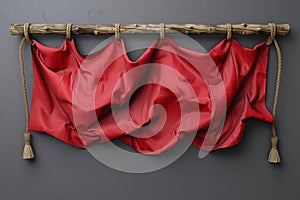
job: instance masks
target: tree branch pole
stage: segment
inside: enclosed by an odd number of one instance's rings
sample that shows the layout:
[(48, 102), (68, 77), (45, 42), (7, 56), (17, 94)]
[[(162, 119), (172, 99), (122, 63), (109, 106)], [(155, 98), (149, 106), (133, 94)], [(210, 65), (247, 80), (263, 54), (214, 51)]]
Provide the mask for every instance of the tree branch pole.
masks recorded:
[[(174, 33), (179, 32), (185, 34), (226, 34), (229, 27), (225, 24), (217, 25), (191, 24), (165, 24), (165, 33)], [(72, 27), (71, 33), (75, 35), (84, 34), (91, 34), (95, 35), (102, 34), (115, 34), (115, 24), (73, 24)], [(271, 26), (267, 24), (249, 24), (244, 23), (240, 24), (232, 24), (232, 34), (247, 35), (266, 34), (270, 34), (271, 30)], [(126, 24), (120, 26), (120, 32), (127, 34), (143, 34), (156, 33), (160, 32), (160, 24)], [(66, 24), (31, 24), (29, 28), (29, 34), (66, 34)], [(276, 24), (276, 35), (283, 36), (287, 35), (290, 30), (290, 24)], [(10, 35), (20, 35), (24, 34), (24, 24), (11, 24), (10, 29)]]

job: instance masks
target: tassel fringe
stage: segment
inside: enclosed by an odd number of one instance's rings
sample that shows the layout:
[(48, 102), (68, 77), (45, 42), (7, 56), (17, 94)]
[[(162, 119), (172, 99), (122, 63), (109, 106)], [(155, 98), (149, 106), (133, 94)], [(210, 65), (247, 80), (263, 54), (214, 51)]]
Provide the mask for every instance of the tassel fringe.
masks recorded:
[(30, 144), (30, 133), (25, 133), (24, 136), (25, 140), (25, 144), (23, 154), (23, 159), (33, 159), (35, 156), (32, 146)]
[(277, 146), (278, 142), (278, 137), (274, 136), (271, 138), (272, 146), (272, 147), (269, 153), (268, 160), (269, 163), (280, 163), (281, 159), (280, 161), (280, 157)]
[(32, 148), (31, 145), (25, 145), (24, 148), (23, 155), (23, 159), (33, 159), (34, 157), (35, 156)]

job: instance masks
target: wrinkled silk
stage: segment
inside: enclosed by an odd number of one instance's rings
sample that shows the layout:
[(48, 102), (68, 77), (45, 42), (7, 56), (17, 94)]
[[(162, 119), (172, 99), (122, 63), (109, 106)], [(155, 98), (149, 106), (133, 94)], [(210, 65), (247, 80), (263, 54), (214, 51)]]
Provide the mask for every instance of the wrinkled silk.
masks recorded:
[[(129, 59), (123, 41), (112, 40), (107, 46), (89, 56), (82, 55), (77, 51), (74, 41), (65, 40), (60, 48), (47, 47), (36, 41), (32, 47), (32, 54), (34, 81), (29, 128), (32, 131), (44, 132), (72, 145), (83, 148), (96, 142), (102, 143), (119, 138), (139, 152), (150, 154), (160, 153), (172, 147), (179, 140), (185, 136), (189, 139), (189, 132), (196, 131), (196, 138), (192, 137), (194, 145), (205, 150), (210, 148), (203, 143), (205, 138), (214, 145), (211, 149), (227, 148), (236, 144), (240, 141), (245, 127), (245, 119), (254, 118), (270, 123), (274, 122), (272, 116), (265, 106), (266, 84), (266, 75), (269, 47), (263, 42), (250, 49), (244, 47), (234, 40), (229, 41), (223, 40), (219, 43), (207, 54), (200, 53), (180, 47), (167, 38), (165, 42), (156, 39), (147, 50), (135, 62)], [(132, 77), (123, 77), (126, 72), (148, 63), (157, 63), (178, 71), (186, 80), (182, 80), (178, 77), (171, 81), (180, 93), (184, 105), (188, 105), (191, 101), (196, 101), (200, 112), (200, 119), (195, 126), (178, 131), (181, 118), (193, 120), (193, 111), (182, 116), (180, 105), (181, 101), (170, 89), (158, 84), (147, 84), (133, 91), (138, 82), (147, 79), (150, 73), (161, 80), (169, 77), (161, 76), (159, 68), (149, 68), (143, 69)], [(207, 134), (208, 127), (214, 114), (207, 82), (195, 69), (193, 65), (186, 61), (185, 56), (194, 61), (203, 72), (211, 75), (213, 80), (215, 71), (210, 68), (211, 62), (215, 64), (223, 82), (224, 92), (221, 96), (226, 100), (226, 116), (223, 129), (215, 141), (215, 137)], [(157, 133), (148, 137), (134, 137), (138, 134), (147, 134), (147, 129), (139, 130), (151, 123), (160, 123), (160, 115), (155, 112), (148, 113), (154, 104), (160, 104), (166, 111), (166, 121)], [(130, 128), (130, 132), (125, 131), (119, 127), (114, 118), (111, 108), (112, 104), (120, 107), (117, 112), (121, 116), (126, 115), (126, 109), (121, 108), (125, 102), (130, 100), (129, 113), (135, 126)], [(186, 99), (187, 96), (180, 86), (187, 80), (197, 96), (196, 100)], [(84, 84), (78, 84), (79, 74)], [(91, 100), (90, 92), (94, 93)], [(123, 82), (118, 80), (124, 78)], [(80, 97), (80, 101), (75, 100)], [(74, 93), (78, 95), (74, 97)]]

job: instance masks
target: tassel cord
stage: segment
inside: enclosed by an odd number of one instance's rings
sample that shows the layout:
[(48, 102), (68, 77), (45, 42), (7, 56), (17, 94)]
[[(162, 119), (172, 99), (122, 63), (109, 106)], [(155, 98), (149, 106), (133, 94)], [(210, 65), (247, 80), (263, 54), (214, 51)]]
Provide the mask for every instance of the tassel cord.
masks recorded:
[[(281, 80), (282, 63), (282, 59), (280, 47), (276, 39), (274, 39), (274, 44), (277, 52), (278, 62), (277, 77), (276, 81), (275, 92), (273, 108), (272, 114), (274, 119), (275, 120), (277, 110), (278, 102), (279, 93)], [(274, 122), (272, 126), (272, 137), (276, 137), (277, 136), (275, 126), (275, 122)]]
[(20, 43), (18, 52), (19, 54), (20, 69), (21, 75), (21, 80), (23, 93), (23, 97), (25, 109), (25, 115), (26, 121), (24, 138), (25, 140), (25, 144), (23, 154), (23, 159), (33, 159), (35, 155), (34, 154), (33, 150), (30, 144), (29, 122), (29, 107), (27, 95), (26, 81), (25, 77), (25, 73), (23, 55), (23, 50), (24, 44), (26, 40), (26, 37), (23, 37)]
[(281, 161), (277, 146), (278, 144), (278, 139), (276, 131), (276, 126), (275, 121), (278, 103), (279, 93), (281, 79), (282, 63), (282, 57), (280, 47), (276, 39), (274, 37), (273, 42), (274, 44), (276, 49), (278, 61), (277, 77), (276, 80), (275, 93), (274, 98), (273, 109), (272, 113), (274, 121), (272, 125), (272, 135), (271, 140), (272, 146), (270, 150), (268, 158), (268, 162), (273, 163), (280, 163)]

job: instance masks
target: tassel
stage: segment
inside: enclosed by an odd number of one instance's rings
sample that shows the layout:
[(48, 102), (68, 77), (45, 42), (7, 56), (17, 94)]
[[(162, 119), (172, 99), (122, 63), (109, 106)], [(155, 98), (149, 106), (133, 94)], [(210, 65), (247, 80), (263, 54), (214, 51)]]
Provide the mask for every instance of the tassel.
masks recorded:
[(278, 142), (278, 137), (276, 136), (272, 136), (271, 140), (272, 146), (271, 151), (270, 149), (268, 160), (269, 163), (280, 163), (280, 158), (277, 146)]
[(25, 144), (23, 154), (23, 159), (33, 159), (35, 156), (31, 145), (30, 144), (30, 133), (25, 133), (24, 136), (25, 140)]

